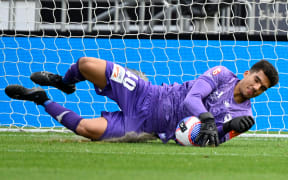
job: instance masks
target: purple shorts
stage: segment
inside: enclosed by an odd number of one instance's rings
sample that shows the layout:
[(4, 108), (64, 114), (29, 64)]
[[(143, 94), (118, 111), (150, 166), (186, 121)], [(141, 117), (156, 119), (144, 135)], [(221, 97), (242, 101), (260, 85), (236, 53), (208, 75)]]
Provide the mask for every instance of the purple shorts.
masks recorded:
[(151, 108), (152, 94), (149, 90), (151, 83), (143, 80), (139, 77), (121, 66), (108, 61), (107, 62), (105, 75), (106, 74), (107, 83), (106, 87), (102, 90), (95, 86), (95, 90), (98, 95), (106, 96), (113, 100), (117, 103), (121, 110), (122, 111), (110, 112), (102, 111), (101, 114), (107, 121), (108, 125), (106, 130), (100, 139), (106, 139), (114, 137), (122, 137), (127, 133), (133, 131), (137, 133), (144, 132), (150, 133), (153, 129), (152, 124), (146, 123), (148, 119), (151, 119)]

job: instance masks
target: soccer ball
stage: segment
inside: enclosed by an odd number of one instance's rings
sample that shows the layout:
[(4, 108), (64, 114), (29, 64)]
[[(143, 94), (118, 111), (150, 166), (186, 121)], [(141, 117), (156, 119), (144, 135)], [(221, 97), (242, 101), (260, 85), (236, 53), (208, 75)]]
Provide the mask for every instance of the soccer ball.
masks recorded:
[(199, 145), (195, 143), (195, 140), (200, 131), (201, 126), (201, 122), (198, 118), (194, 116), (190, 116), (185, 118), (178, 123), (175, 133), (176, 138), (176, 142), (181, 145), (186, 146), (199, 146)]

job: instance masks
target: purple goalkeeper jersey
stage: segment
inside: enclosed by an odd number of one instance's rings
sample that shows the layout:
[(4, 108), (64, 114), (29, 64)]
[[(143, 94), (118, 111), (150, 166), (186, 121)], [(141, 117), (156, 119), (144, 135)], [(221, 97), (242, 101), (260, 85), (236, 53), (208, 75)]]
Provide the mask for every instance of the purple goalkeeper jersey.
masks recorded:
[(182, 84), (164, 85), (157, 90), (155, 98), (159, 97), (154, 109), (158, 108), (158, 113), (155, 115), (154, 120), (166, 122), (161, 124), (166, 124), (167, 127), (162, 127), (161, 130), (165, 132), (161, 136), (162, 140), (165, 142), (170, 139), (175, 139), (175, 128), (178, 122), (184, 118), (193, 115), (198, 117), (202, 112), (211, 112), (215, 118), (215, 122), (218, 129), (219, 138), (221, 143), (225, 142), (231, 138), (231, 133), (224, 134), (223, 129), (223, 123), (228, 121), (236, 117), (247, 115), (252, 116), (251, 103), (249, 99), (240, 104), (237, 104), (234, 99), (234, 89), (239, 80), (236, 75), (225, 67), (221, 66), (217, 66), (207, 71), (197, 79), (185, 82)]
[(145, 132), (158, 134), (161, 139), (164, 143), (171, 139), (175, 139), (175, 130), (179, 121), (188, 116), (198, 116), (204, 112), (210, 112), (214, 115), (221, 143), (228, 140), (232, 137), (229, 133), (225, 134), (222, 129), (223, 123), (239, 116), (248, 115), (252, 116), (250, 99), (238, 105), (234, 100), (234, 88), (239, 81), (236, 75), (223, 66), (219, 66), (212, 68), (195, 80), (188, 81), (181, 84), (175, 83), (171, 85), (164, 84), (161, 86), (157, 85), (153, 85), (149, 82), (146, 82), (120, 66), (107, 61), (106, 73), (107, 81), (107, 86), (102, 90), (96, 89), (97, 94), (107, 96), (117, 102), (121, 110), (116, 112), (102, 112), (102, 116), (107, 119), (108, 125), (102, 139), (122, 136), (129, 132), (134, 131), (138, 133)]

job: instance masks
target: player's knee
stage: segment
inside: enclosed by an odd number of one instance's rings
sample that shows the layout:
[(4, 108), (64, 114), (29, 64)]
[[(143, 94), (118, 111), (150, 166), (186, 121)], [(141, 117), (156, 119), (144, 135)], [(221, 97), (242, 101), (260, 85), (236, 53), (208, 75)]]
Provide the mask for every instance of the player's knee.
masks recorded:
[(77, 64), (78, 62), (78, 67), (81, 73), (82, 72), (88, 71), (87, 70), (91, 65), (90, 66), (91, 62), (91, 59), (88, 57), (81, 57), (80, 59), (79, 57)]
[(85, 126), (83, 124), (83, 118), (78, 125), (75, 131), (78, 135), (84, 136), (85, 132)]
[(84, 73), (88, 73), (95, 72), (95, 70), (100, 69), (102, 64), (103, 60), (97, 58), (91, 57), (81, 57), (80, 59), (79, 57), (77, 64), (78, 62), (78, 67), (80, 71), (80, 72)]
[[(107, 126), (107, 122), (102, 123), (98, 124), (98, 122), (94, 120), (90, 119), (82, 119), (76, 129), (76, 133), (79, 135), (86, 137), (90, 139), (97, 140), (103, 135), (105, 131)], [(101, 122), (100, 120), (99, 122)]]

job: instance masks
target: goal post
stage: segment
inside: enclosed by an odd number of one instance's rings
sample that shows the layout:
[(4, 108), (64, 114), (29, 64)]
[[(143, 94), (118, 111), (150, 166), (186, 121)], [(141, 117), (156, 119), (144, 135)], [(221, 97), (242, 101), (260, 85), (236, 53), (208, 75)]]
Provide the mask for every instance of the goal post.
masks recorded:
[[(7, 85), (14, 84), (20, 84), (30, 88), (37, 86), (29, 78), (31, 73), (38, 71), (48, 71), (63, 75), (70, 66), (83, 56), (92, 56), (117, 63), (125, 67), (138, 70), (144, 73), (153, 84), (162, 84), (181, 83), (185, 81), (195, 79), (209, 68), (218, 65), (224, 65), (242, 79), (244, 71), (249, 69), (258, 60), (265, 59), (272, 63), (279, 71), (280, 79), (279, 83), (260, 96), (252, 100), (252, 109), (256, 123), (248, 134), (264, 136), (286, 136), (288, 121), (288, 84), (286, 80), (288, 72), (287, 11), (287, 3), (283, 1), (265, 1), (227, 0), (219, 1), (185, 0), (181, 1), (167, 0), (138, 0), (125, 1), (89, 0), (80, 1), (74, 0), (43, 0), (33, 1), (27, 0), (9, 1), (2, 0), (0, 4), (1, 8), (0, 25), (2, 29), (0, 36), (0, 108), (0, 131), (17, 131), (21, 130), (38, 131), (56, 131), (67, 132), (65, 128), (50, 117), (43, 108), (30, 102), (14, 100), (7, 97), (4, 90)], [(101, 111), (113, 111), (118, 110), (117, 104), (109, 99), (95, 94), (93, 85), (87, 82), (77, 83), (77, 91), (69, 96), (52, 87), (43, 87), (53, 100), (74, 111), (84, 118), (91, 118), (99, 116)]]

